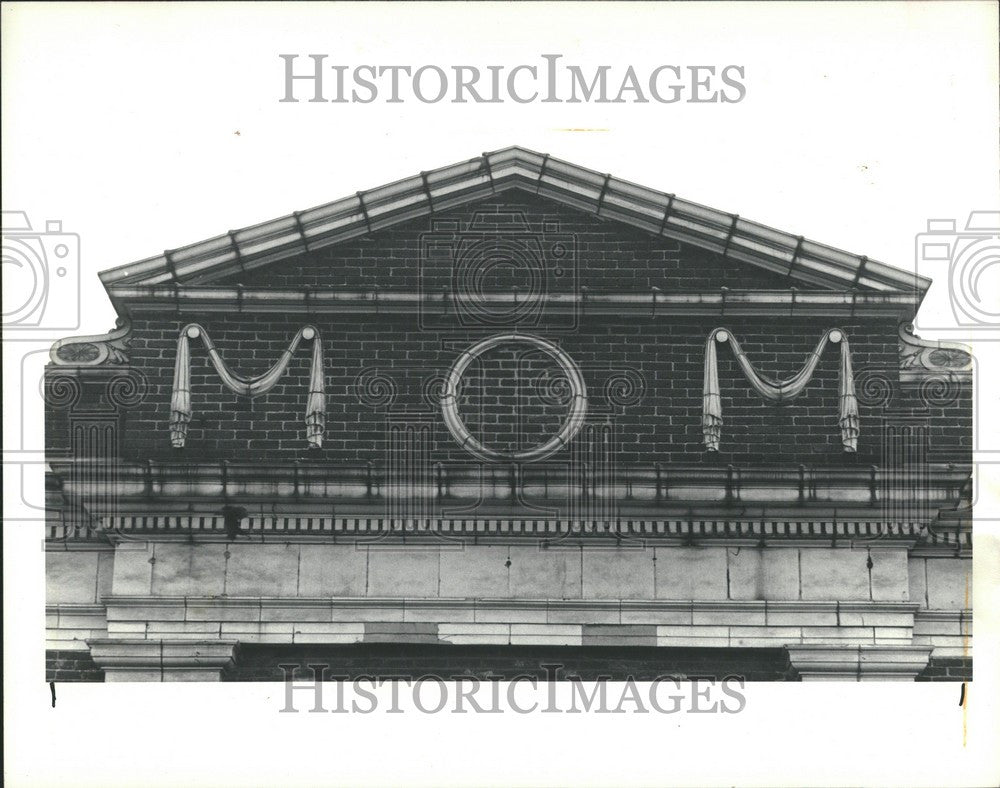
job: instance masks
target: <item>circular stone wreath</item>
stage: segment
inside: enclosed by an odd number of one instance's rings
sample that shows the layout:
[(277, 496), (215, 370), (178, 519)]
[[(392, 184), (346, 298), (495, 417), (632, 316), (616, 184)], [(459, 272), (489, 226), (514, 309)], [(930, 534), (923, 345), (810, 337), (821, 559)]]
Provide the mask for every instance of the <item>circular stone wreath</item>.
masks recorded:
[[(530, 462), (545, 459), (565, 446), (573, 439), (583, 424), (587, 408), (587, 397), (585, 384), (579, 369), (571, 357), (555, 344), (536, 336), (512, 333), (492, 336), (481, 341), (461, 353), (448, 372), (441, 397), (442, 414), (446, 425), (453, 438), (467, 451), (481, 459), (493, 462), (507, 461)], [(528, 344), (544, 352), (558, 363), (565, 374), (570, 387), (572, 403), (569, 411), (558, 433), (545, 443), (526, 450), (503, 452), (486, 447), (471, 434), (458, 413), (458, 387), (464, 373), (473, 361), (487, 351), (506, 343)]]

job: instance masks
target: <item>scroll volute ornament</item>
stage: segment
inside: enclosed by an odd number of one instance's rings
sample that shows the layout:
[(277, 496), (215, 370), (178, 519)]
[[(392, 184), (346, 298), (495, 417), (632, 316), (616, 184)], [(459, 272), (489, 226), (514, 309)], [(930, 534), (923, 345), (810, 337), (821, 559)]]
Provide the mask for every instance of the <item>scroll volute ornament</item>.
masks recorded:
[(898, 326), (900, 379), (901, 383), (920, 382), (933, 378), (957, 381), (970, 380), (973, 369), (973, 361), (969, 348), (958, 343), (925, 340), (914, 336), (914, 324), (903, 322)]
[(128, 318), (117, 318), (115, 329), (105, 334), (64, 338), (53, 343), (49, 353), (51, 363), (58, 366), (84, 366), (125, 365), (129, 364), (128, 349), (132, 327)]

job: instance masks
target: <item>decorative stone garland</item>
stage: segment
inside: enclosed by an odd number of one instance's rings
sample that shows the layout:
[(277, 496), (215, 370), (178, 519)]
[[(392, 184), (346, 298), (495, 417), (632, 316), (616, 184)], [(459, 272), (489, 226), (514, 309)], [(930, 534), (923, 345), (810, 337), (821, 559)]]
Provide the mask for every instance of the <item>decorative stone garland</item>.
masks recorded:
[(185, 444), (188, 426), (193, 414), (190, 392), (190, 340), (201, 337), (213, 366), (224, 384), (235, 393), (250, 397), (261, 395), (273, 388), (284, 373), (301, 340), (313, 340), (312, 361), (307, 405), (305, 417), (306, 435), (310, 448), (321, 448), (325, 428), (325, 388), (322, 343), (318, 330), (309, 324), (300, 329), (277, 362), (266, 372), (254, 378), (245, 378), (231, 371), (219, 354), (206, 330), (196, 322), (182, 327), (178, 340), (171, 403), (170, 428), (172, 446), (182, 448)]
[(736, 339), (728, 329), (718, 328), (709, 333), (706, 345), (704, 376), (702, 425), (705, 445), (709, 451), (718, 451), (721, 439), (722, 415), (721, 396), (718, 376), (716, 343), (731, 342), (731, 347), (744, 374), (751, 385), (762, 397), (771, 402), (780, 403), (789, 401), (800, 395), (811, 379), (822, 353), (828, 342), (840, 345), (840, 425), (843, 448), (847, 452), (856, 452), (860, 427), (848, 338), (841, 329), (833, 328), (825, 332), (802, 369), (787, 380), (774, 380), (761, 376), (749, 361)]

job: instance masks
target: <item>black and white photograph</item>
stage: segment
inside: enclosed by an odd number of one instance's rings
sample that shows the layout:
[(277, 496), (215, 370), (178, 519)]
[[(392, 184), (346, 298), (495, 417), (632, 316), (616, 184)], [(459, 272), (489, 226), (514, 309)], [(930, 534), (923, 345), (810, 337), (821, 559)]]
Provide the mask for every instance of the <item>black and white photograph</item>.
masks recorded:
[(992, 785), (1000, 779), (998, 657), (1000, 478), (1000, 151), (997, 7), (989, 3), (10, 3), (2, 3), (5, 777), (13, 785)]

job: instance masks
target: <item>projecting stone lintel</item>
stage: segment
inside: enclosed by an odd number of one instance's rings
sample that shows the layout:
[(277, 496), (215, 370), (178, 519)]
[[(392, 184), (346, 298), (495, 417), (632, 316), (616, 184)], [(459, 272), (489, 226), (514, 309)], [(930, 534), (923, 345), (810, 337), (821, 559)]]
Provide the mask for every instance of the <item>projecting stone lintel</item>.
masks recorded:
[(214, 640), (191, 640), (179, 641), (124, 639), (98, 639), (88, 641), (92, 658), (105, 673), (105, 678), (107, 682), (138, 681), (164, 682), (173, 681), (221, 681), (223, 672), (234, 665), (238, 641)]
[(912, 681), (926, 667), (932, 650), (931, 646), (907, 645), (882, 646), (878, 645), (830, 645), (796, 644), (787, 646), (791, 666), (803, 681), (864, 681), (868, 680), (887, 681)]

